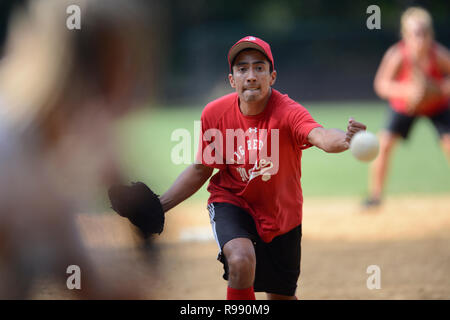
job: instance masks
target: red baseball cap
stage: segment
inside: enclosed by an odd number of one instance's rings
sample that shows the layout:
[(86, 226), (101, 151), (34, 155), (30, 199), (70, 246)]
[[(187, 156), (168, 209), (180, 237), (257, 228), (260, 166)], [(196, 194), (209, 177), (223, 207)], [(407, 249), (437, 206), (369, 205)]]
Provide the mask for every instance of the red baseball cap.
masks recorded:
[(270, 45), (266, 42), (256, 37), (252, 36), (246, 36), (234, 44), (229, 51), (228, 56), (228, 60), (231, 72), (231, 65), (234, 59), (242, 50), (247, 49), (254, 49), (258, 50), (264, 54), (268, 59), (271, 63), (273, 70), (274, 68), (274, 61), (271, 50)]

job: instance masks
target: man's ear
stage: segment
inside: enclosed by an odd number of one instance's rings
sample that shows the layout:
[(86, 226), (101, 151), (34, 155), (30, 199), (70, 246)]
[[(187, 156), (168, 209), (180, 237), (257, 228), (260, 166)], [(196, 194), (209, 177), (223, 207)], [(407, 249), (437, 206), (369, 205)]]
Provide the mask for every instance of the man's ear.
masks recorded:
[(270, 86), (273, 86), (276, 81), (277, 76), (277, 72), (274, 70), (273, 72), (272, 70), (271, 77)]
[(228, 76), (228, 77), (230, 84), (230, 85), (232, 88), (236, 88), (235, 81), (233, 76), (234, 75), (230, 73)]

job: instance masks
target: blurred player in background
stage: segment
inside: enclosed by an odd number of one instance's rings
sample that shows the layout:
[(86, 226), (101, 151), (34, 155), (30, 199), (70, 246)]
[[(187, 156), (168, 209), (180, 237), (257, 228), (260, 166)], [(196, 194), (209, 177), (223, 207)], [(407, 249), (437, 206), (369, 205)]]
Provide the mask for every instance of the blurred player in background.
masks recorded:
[(370, 169), (369, 184), (369, 196), (364, 205), (368, 207), (378, 206), (381, 202), (391, 154), (399, 138), (407, 139), (412, 126), (419, 117), (426, 117), (431, 120), (439, 135), (442, 148), (450, 163), (450, 111), (449, 107), (450, 87), (450, 52), (443, 46), (435, 41), (431, 16), (425, 9), (417, 7), (411, 7), (404, 12), (401, 18), (401, 32), (402, 40), (390, 47), (383, 58), (375, 77), (374, 86), (376, 92), (381, 98), (389, 101), (391, 107), (390, 118), (384, 131), (380, 133), (380, 153)]
[[(111, 138), (111, 128), (117, 118), (125, 113), (143, 97), (141, 89), (145, 89), (150, 68), (146, 37), (148, 33), (146, 11), (135, 1), (92, 0), (88, 1), (50, 1), (38, 0), (29, 2), (25, 10), (17, 11), (12, 18), (4, 57), (0, 65), (0, 298), (31, 298), (30, 293), (36, 280), (54, 277), (64, 290), (67, 277), (66, 270), (69, 265), (78, 265), (81, 270), (81, 290), (74, 291), (84, 298), (135, 298), (140, 295), (135, 287), (132, 295), (128, 295), (128, 290), (110, 286), (130, 279), (125, 276), (106, 279), (96, 268), (84, 246), (77, 227), (74, 213), (88, 209), (99, 187), (117, 182), (120, 172)], [(81, 30), (69, 30), (66, 25), (66, 7), (76, 4), (81, 8)]]

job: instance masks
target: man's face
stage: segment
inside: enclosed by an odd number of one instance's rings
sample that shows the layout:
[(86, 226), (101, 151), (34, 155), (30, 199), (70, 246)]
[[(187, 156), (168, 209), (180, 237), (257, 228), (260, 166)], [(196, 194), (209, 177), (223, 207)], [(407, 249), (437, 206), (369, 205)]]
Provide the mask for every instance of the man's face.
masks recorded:
[(276, 71), (270, 72), (270, 64), (264, 54), (257, 50), (245, 50), (239, 53), (235, 59), (233, 67), (233, 74), (229, 74), (230, 85), (235, 88), (241, 101), (248, 103), (253, 103), (264, 100), (270, 92), (270, 87), (274, 84), (276, 77)]

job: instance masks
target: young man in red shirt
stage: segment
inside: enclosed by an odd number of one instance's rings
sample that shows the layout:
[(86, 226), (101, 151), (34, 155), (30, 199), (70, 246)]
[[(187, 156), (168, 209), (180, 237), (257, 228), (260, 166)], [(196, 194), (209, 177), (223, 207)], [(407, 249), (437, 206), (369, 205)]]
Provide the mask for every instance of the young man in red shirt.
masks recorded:
[(332, 154), (348, 150), (350, 140), (356, 132), (367, 128), (350, 118), (346, 132), (336, 129), (326, 129), (316, 122), (304, 107), (272, 88), (277, 76), (270, 46), (259, 38), (248, 36), (238, 41), (229, 51), (228, 58), (230, 67), (229, 82), (236, 92), (217, 99), (206, 106), (201, 117), (202, 129), (196, 163), (185, 169), (170, 188), (159, 198), (165, 212), (169, 210), (196, 192), (211, 176), (214, 168), (220, 169), (211, 179), (207, 190), (211, 193), (208, 204), (213, 232), (219, 247), (219, 259), (224, 265), (224, 279), (228, 280), (227, 299), (255, 299), (254, 291), (266, 292), (269, 299), (296, 299), (295, 293), (300, 272), (300, 250), (302, 217), (301, 162), (302, 150), (314, 146)]

